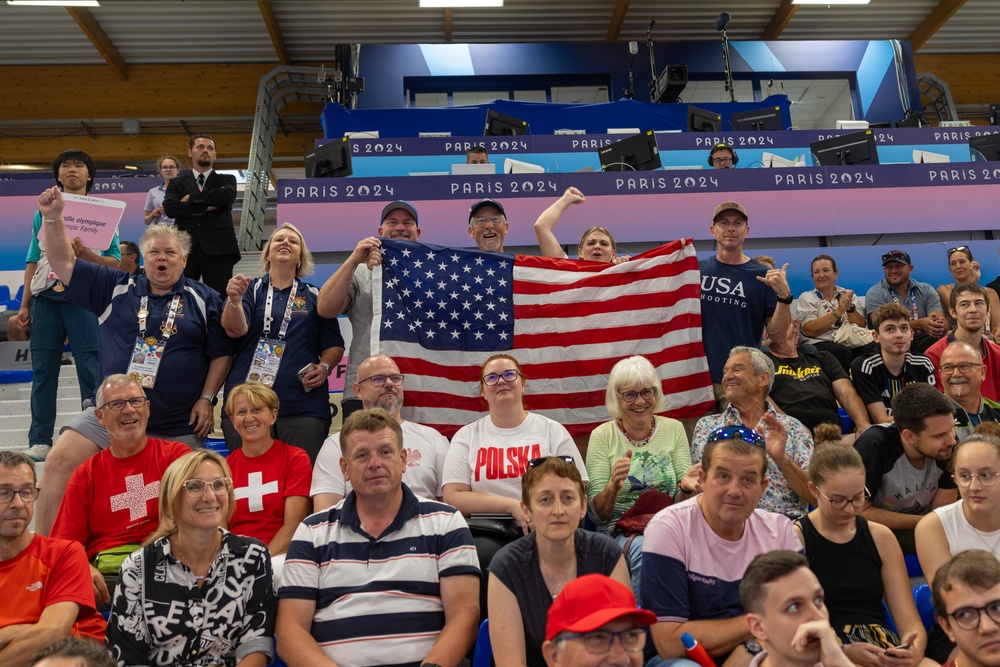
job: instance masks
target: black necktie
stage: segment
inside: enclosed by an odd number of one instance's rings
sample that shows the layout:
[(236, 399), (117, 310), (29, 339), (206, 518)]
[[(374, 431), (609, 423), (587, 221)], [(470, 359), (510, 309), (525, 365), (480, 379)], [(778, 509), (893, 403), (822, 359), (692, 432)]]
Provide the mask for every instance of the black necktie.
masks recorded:
[(204, 185), (205, 181), (205, 177), (204, 174), (199, 174), (197, 178), (198, 186), (199, 186), (199, 190), (203, 190)]

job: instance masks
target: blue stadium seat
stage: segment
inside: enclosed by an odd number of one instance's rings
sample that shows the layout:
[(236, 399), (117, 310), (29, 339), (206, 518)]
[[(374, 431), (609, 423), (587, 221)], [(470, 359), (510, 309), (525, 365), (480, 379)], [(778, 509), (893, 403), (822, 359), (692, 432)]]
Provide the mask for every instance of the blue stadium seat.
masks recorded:
[(229, 452), (225, 440), (221, 438), (209, 438), (204, 439), (204, 448), (215, 452), (223, 457), (227, 457)]
[(913, 597), (925, 629), (929, 631), (935, 623), (935, 611), (933, 605), (931, 587), (927, 584), (921, 584), (913, 589)]
[(481, 623), (478, 634), (475, 646), (472, 667), (491, 667), (493, 654), (489, 631), (489, 620), (488, 618)]
[(890, 630), (898, 636), (898, 631), (885, 600), (883, 598), (882, 604), (884, 612), (884, 623), (886, 628)]
[(904, 560), (906, 564), (907, 572), (908, 576), (912, 578), (915, 577), (923, 577), (922, 569), (918, 558), (916, 554), (904, 554)]
[(842, 426), (842, 433), (845, 434), (851, 433), (854, 427), (854, 424), (844, 407), (838, 408), (838, 413)]

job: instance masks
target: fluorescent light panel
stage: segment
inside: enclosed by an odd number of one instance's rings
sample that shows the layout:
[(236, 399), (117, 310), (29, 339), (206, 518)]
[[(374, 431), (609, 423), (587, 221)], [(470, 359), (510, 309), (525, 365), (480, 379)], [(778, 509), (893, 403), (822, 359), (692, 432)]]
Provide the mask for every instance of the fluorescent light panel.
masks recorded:
[(870, 3), (870, 0), (792, 0), (792, 4), (801, 5), (866, 5)]
[(480, 8), (503, 7), (503, 0), (419, 0), (419, 8)]
[(91, 7), (100, 7), (99, 0), (7, 0), (7, 4), (12, 5), (37, 6), (47, 6), (64, 7), (68, 6)]

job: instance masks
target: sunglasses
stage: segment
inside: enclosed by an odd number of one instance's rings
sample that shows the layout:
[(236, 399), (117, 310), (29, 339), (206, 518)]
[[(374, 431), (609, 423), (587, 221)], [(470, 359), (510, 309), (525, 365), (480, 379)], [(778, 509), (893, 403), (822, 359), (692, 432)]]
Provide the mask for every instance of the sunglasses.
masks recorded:
[(750, 444), (764, 448), (766, 447), (765, 439), (756, 431), (744, 426), (730, 426), (717, 429), (708, 435), (706, 443), (738, 439)]
[(531, 468), (537, 467), (543, 464), (550, 459), (557, 459), (571, 464), (575, 464), (575, 458), (571, 456), (548, 456), (546, 457), (542, 457), (529, 460), (528, 465)]

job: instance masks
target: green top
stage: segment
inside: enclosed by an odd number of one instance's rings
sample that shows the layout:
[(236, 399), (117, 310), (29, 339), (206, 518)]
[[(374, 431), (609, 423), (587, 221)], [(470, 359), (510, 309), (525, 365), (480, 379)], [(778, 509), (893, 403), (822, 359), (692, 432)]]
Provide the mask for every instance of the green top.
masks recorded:
[[(586, 466), (590, 480), (588, 488), (591, 515), (597, 525), (597, 531), (609, 534), (622, 514), (632, 506), (643, 491), (654, 489), (667, 493), (676, 500), (678, 492), (678, 484), (691, 466), (690, 448), (683, 425), (675, 419), (657, 416), (653, 434), (649, 442), (641, 446), (634, 446), (613, 420), (602, 424), (593, 430), (590, 436), (586, 459)], [(621, 488), (612, 513), (607, 521), (600, 521), (593, 509), (593, 500), (607, 486), (615, 460), (623, 457), (629, 448), (633, 452), (629, 473)]]

